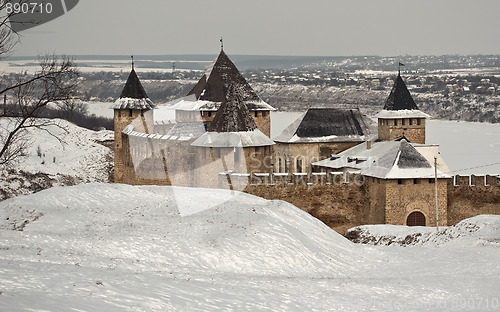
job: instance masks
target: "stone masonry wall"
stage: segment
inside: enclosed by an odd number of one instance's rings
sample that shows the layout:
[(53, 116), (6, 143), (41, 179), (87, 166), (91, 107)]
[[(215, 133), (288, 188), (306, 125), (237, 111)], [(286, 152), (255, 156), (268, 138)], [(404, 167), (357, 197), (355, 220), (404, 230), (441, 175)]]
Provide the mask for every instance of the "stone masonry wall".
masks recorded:
[[(369, 198), (365, 187), (354, 184), (341, 184), (337, 185), (312, 185), (314, 186), (300, 185), (272, 186), (266, 185), (248, 185), (244, 192), (272, 200), (284, 200), (296, 206), (317, 218), (336, 231), (342, 234), (348, 229), (357, 225), (366, 224), (378, 223), (377, 216), (370, 213)], [(383, 216), (383, 211), (378, 213)]]
[[(398, 119), (379, 119), (378, 123), (378, 135), (380, 140), (390, 141), (398, 138), (404, 135), (410, 142), (414, 143), (418, 143), (425, 144), (425, 124), (426, 120), (423, 118), (400, 118)], [(396, 125), (394, 124), (396, 121)]]
[[(434, 192), (434, 184), (425, 179), (415, 182), (411, 180), (399, 184), (397, 180), (387, 181), (354, 175), (347, 175), (331, 173), (299, 173), (292, 174), (268, 173), (251, 175), (234, 174), (229, 181), (223, 176), (223, 181), (239, 184), (236, 189), (268, 199), (280, 199), (291, 203), (316, 217), (332, 228), (340, 233), (351, 227), (364, 224), (404, 224), (409, 213), (416, 210), (425, 213), (428, 227), (435, 224)], [(167, 142), (157, 135), (142, 137), (131, 136), (137, 142), (130, 142), (130, 136), (122, 134), (122, 155), (115, 155), (119, 160), (122, 167), (119, 183), (142, 185), (170, 185), (171, 178), (175, 178), (174, 185), (192, 185), (191, 180), (186, 174), (186, 170), (192, 161), (189, 157), (182, 158), (172, 149), (189, 148), (189, 142)], [(438, 183), (440, 215), (440, 225), (452, 225), (466, 218), (482, 214), (500, 214), (500, 180), (498, 176), (457, 176), (453, 179), (442, 180)], [(170, 163), (175, 163), (165, 176), (165, 167)], [(242, 156), (248, 160), (249, 155)], [(221, 181), (220, 174), (217, 180)], [(189, 155), (197, 153), (189, 152)]]
[(453, 225), (464, 219), (483, 214), (500, 214), (500, 180), (498, 176), (457, 176), (449, 182), (448, 189), (448, 224)]

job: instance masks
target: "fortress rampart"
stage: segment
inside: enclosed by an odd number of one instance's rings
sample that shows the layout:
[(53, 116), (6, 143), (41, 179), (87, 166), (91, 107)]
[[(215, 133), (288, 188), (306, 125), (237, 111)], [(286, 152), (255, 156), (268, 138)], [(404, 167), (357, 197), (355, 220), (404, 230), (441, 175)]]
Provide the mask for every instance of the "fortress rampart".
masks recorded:
[[(350, 173), (331, 172), (309, 173), (275, 173), (268, 172), (236, 173), (228, 171), (214, 176), (211, 187), (239, 190), (264, 198), (284, 200), (293, 204), (316, 217), (332, 228), (341, 233), (351, 227), (364, 224), (405, 224), (405, 219), (411, 211), (421, 211), (425, 216), (429, 226), (435, 225), (434, 179), (423, 179), (403, 181), (383, 180)], [(193, 186), (199, 186), (198, 181), (193, 181), (190, 157), (194, 159), (196, 152), (190, 147), (191, 139), (187, 137), (174, 137), (158, 134), (149, 135), (135, 131), (129, 127), (122, 133), (123, 155), (114, 155), (121, 159), (123, 173), (118, 183)], [(438, 180), (439, 213), (440, 225), (452, 225), (466, 218), (482, 214), (500, 214), (500, 176), (492, 175), (476, 175), (466, 176), (456, 175), (449, 179)], [(184, 149), (187, 153), (178, 153)]]

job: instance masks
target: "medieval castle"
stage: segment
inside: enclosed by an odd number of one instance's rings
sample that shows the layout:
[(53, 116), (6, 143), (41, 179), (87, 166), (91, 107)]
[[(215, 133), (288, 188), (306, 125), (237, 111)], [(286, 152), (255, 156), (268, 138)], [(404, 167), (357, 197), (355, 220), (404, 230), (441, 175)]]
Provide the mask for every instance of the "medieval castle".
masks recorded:
[[(186, 96), (163, 106), (157, 106), (149, 99), (133, 67), (123, 90), (114, 108), (115, 140), (114, 180), (118, 183), (186, 186), (240, 190), (269, 199), (283, 199), (314, 215), (339, 232), (353, 226), (364, 224), (392, 224), (429, 226), (453, 224), (465, 218), (480, 214), (500, 214), (500, 181), (498, 176), (452, 176), (436, 145), (427, 145), (425, 141), (426, 120), (429, 116), (419, 110), (399, 73), (383, 109), (375, 116), (377, 122), (355, 109), (309, 109), (276, 137), (270, 138), (272, 107), (258, 96), (222, 49), (215, 62)], [(175, 123), (168, 122), (162, 118), (164, 110), (175, 112)]]

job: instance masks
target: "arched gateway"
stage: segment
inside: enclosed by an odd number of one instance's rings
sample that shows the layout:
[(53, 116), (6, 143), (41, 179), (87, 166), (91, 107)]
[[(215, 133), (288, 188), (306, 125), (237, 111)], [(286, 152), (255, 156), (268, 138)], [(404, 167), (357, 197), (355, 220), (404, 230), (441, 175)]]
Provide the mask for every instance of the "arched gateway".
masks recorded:
[(424, 214), (418, 211), (413, 211), (415, 212), (410, 213), (407, 218), (407, 223), (406, 221), (407, 226), (426, 226), (426, 219)]

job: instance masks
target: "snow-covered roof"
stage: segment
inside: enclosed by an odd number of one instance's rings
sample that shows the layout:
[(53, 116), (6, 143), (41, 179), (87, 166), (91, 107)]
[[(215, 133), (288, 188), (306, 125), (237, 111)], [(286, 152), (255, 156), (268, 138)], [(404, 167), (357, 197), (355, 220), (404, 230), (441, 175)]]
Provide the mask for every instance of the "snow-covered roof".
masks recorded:
[(400, 110), (386, 110), (384, 109), (375, 115), (376, 118), (383, 119), (404, 118), (430, 118), (431, 116), (417, 109), (407, 110), (408, 109)]
[(207, 132), (197, 139), (191, 144), (192, 146), (205, 147), (249, 147), (268, 146), (276, 144), (258, 129), (250, 131), (230, 132)]
[[(360, 144), (328, 159), (313, 163), (312, 165), (322, 167), (337, 169), (347, 169), (349, 168), (358, 170), (362, 175), (385, 179), (433, 178), (435, 174), (433, 166), (429, 160), (417, 150), (414, 146), (403, 139), (399, 141), (387, 141), (373, 142), (369, 150), (366, 144)], [(438, 178), (448, 178), (451, 176), (441, 171), (438, 166)]]
[(289, 126), (279, 135), (273, 138), (275, 142), (289, 143), (342, 142), (359, 142), (371, 139), (376, 135), (376, 127), (373, 121), (368, 116), (361, 114), (359, 110), (330, 108), (311, 108)]
[[(191, 96), (189, 96), (180, 99), (172, 105), (167, 108), (171, 110), (190, 111), (217, 111), (223, 102), (214, 102), (201, 100), (197, 100)], [(246, 102), (247, 108), (251, 111), (273, 111), (276, 109), (262, 100), (258, 102)]]
[(202, 122), (177, 122), (172, 128), (167, 134), (167, 135), (174, 136), (179, 136), (186, 137), (197, 138), (204, 134), (206, 131), (206, 127), (204, 123)]
[(161, 140), (168, 140), (187, 141), (193, 139), (193, 136), (189, 135), (190, 134), (184, 135), (172, 135), (168, 134), (164, 135), (158, 134), (147, 134), (142, 132), (136, 131), (134, 126), (131, 124), (127, 126), (126, 126), (122, 132), (123, 133), (129, 136), (134, 137), (146, 138), (150, 139)]
[(143, 98), (139, 99), (135, 98), (129, 98), (125, 97), (127, 98), (120, 98), (115, 101), (115, 106), (114, 104), (113, 109), (151, 109), (155, 108), (155, 106), (153, 102), (148, 98)]
[(134, 69), (132, 69), (130, 73), (126, 83), (119, 98), (115, 103), (114, 109), (152, 109), (156, 106), (149, 98), (138, 77)]

